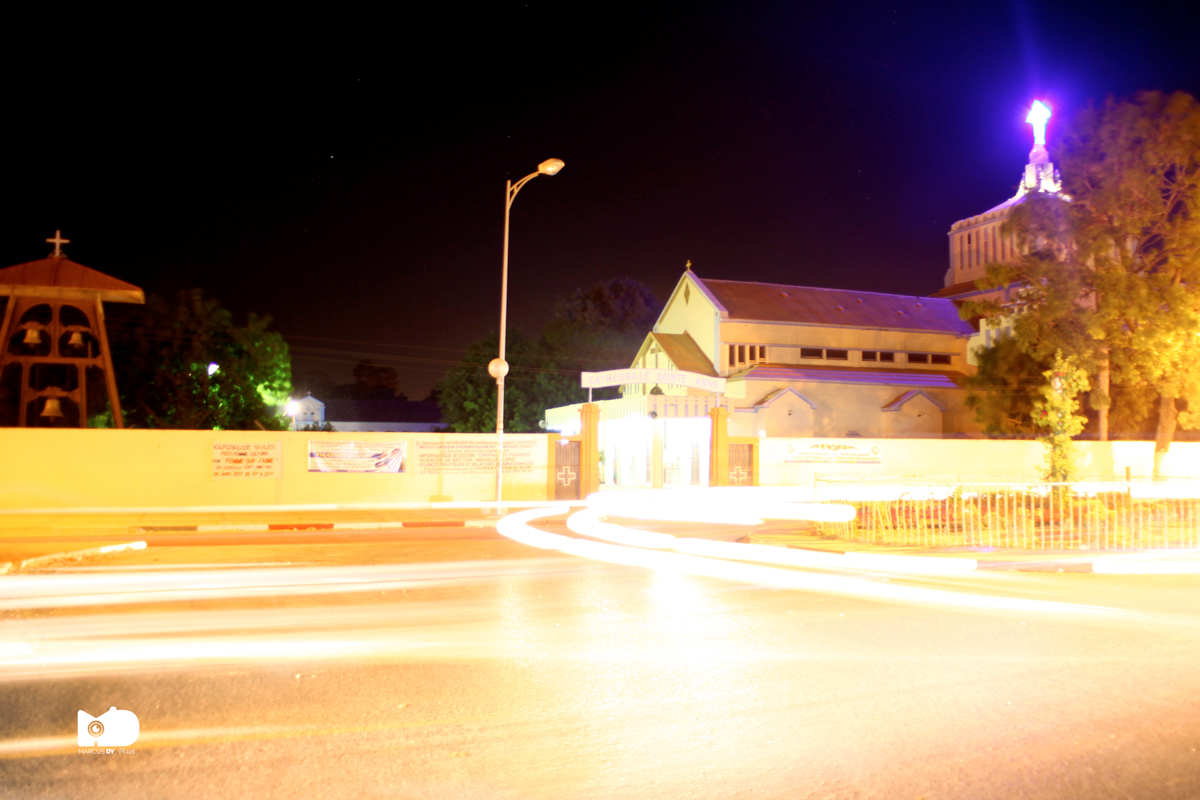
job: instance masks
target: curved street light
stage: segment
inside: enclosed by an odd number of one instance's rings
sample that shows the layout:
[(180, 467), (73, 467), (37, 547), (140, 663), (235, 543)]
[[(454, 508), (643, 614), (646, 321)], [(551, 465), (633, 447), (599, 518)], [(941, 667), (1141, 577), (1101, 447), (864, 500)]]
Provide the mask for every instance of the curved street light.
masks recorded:
[(496, 499), (497, 503), (502, 501), (504, 381), (510, 367), (505, 359), (506, 351), (506, 316), (510, 210), (517, 193), (527, 182), (540, 175), (556, 175), (563, 167), (565, 162), (555, 157), (539, 163), (537, 170), (514, 183), (507, 181), (503, 241), (501, 310), (500, 318), (499, 356), (488, 364), (488, 372), (497, 382), (497, 415), (496, 422), (497, 446)]

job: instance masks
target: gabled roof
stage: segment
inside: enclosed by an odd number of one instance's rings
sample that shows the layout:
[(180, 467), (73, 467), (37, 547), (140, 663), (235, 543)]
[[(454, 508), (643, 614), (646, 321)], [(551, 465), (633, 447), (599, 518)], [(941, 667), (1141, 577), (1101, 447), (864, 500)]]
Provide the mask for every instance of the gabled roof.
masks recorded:
[(770, 392), (754, 404), (754, 408), (768, 408), (778, 399), (789, 394), (793, 395), (805, 403), (811, 408), (815, 410), (817, 405), (791, 387), (780, 389)]
[(777, 382), (810, 382), (894, 386), (908, 386), (922, 388), (938, 388), (953, 389), (958, 388), (954, 378), (962, 376), (957, 373), (917, 370), (867, 370), (856, 368), (832, 367), (803, 367), (761, 364), (727, 379), (731, 382), (742, 380), (763, 380)]
[(973, 327), (959, 317), (956, 306), (948, 299), (764, 283), (705, 279), (701, 282), (727, 311), (729, 320), (776, 322), (813, 325), (945, 333), (966, 337), (975, 333)]
[(718, 375), (712, 364), (689, 333), (675, 334), (656, 333), (651, 332), (648, 337), (655, 341), (675, 366), (679, 370), (716, 377)]
[(140, 288), (72, 261), (64, 257), (50, 257), (39, 260), (0, 269), (0, 296), (13, 295), (37, 296), (70, 299), (89, 299), (97, 297), (101, 300), (111, 302), (144, 303), (144, 293)]
[(905, 404), (919, 396), (924, 398), (931, 403), (941, 411), (945, 412), (948, 408), (943, 404), (923, 391), (919, 390), (908, 390), (880, 408), (885, 412), (895, 412), (900, 410)]

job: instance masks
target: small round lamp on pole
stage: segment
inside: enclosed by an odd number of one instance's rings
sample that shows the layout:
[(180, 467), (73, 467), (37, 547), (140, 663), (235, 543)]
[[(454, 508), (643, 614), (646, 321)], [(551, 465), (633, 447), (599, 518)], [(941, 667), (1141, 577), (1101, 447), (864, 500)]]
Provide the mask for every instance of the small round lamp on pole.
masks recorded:
[(540, 175), (556, 175), (563, 167), (565, 162), (556, 158), (551, 158), (539, 164), (536, 172), (531, 173), (515, 183), (507, 180), (503, 241), (501, 311), (499, 341), (499, 356), (488, 365), (489, 374), (497, 381), (497, 416), (496, 420), (497, 446), (496, 477), (496, 503), (502, 502), (503, 466), (503, 426), (504, 404), (504, 381), (508, 371), (508, 365), (505, 359), (506, 353), (506, 320), (510, 209), (518, 192), (527, 182)]

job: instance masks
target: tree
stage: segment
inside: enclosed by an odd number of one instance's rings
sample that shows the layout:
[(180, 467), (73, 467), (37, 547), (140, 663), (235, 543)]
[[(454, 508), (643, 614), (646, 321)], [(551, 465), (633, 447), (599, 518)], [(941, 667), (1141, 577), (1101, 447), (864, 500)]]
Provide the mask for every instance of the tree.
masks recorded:
[(1024, 253), (1014, 264), (989, 267), (989, 285), (1024, 282), (1019, 300), (1029, 312), (1018, 317), (1013, 329), (1024, 351), (1040, 359), (1059, 349), (1096, 378), (1092, 405), (1100, 411), (1105, 432), (1113, 384), (1127, 387), (1130, 400), (1138, 400), (1143, 386), (1158, 394), (1155, 475), (1174, 437), (1176, 424), (1191, 428), (1200, 418), (1186, 402), (1200, 393), (1200, 193), (1200, 105), (1187, 93), (1143, 92), (1130, 101), (1108, 100), (1100, 109), (1089, 108), (1074, 121), (1056, 158), (1062, 163), (1064, 197), (1033, 196), (1013, 213), (1009, 223)]
[(1073, 437), (1081, 433), (1086, 422), (1086, 417), (1077, 413), (1079, 406), (1078, 395), (1089, 388), (1085, 371), (1077, 366), (1070, 357), (1064, 358), (1060, 350), (1055, 355), (1052, 367), (1044, 372), (1046, 383), (1041, 389), (1041, 398), (1033, 402), (1034, 419), (1037, 425), (1048, 430), (1040, 438), (1047, 449), (1046, 460), (1046, 477), (1048, 481), (1067, 482), (1074, 480), (1076, 467), (1076, 453)]
[[(537, 340), (510, 329), (505, 353), (511, 369), (505, 379), (505, 430), (537, 432), (546, 409), (585, 401), (588, 393), (580, 387), (580, 372), (628, 367), (662, 309), (650, 287), (636, 280), (625, 278), (600, 282), (556, 301), (553, 319), (543, 329)], [(466, 358), (444, 376), (430, 396), (437, 399), (444, 418), (455, 432), (486, 432), (495, 430), (497, 382), (487, 373), (487, 364), (498, 355), (498, 335), (491, 334), (470, 344)], [(605, 390), (596, 390), (601, 398)]]
[(110, 315), (110, 338), (123, 413), (129, 427), (193, 429), (286, 429), (291, 421), (281, 412), (291, 387), (290, 354), (281, 334), (269, 330), (271, 318), (251, 313), (244, 328), (235, 325), (231, 313), (213, 299), (204, 298), (201, 289), (179, 292), (173, 304), (152, 295), (145, 306), (127, 306)]
[[(504, 430), (514, 432), (538, 432), (546, 408), (586, 401), (586, 393), (580, 386), (578, 371), (562, 368), (544, 341), (532, 339), (517, 330), (510, 330), (507, 337), (506, 356), (510, 369), (505, 381)], [(487, 365), (498, 353), (498, 334), (490, 334), (470, 344), (465, 358), (443, 376), (436, 389), (442, 416), (454, 432), (495, 432), (497, 391), (496, 382), (487, 372)]]
[(663, 309), (650, 287), (630, 277), (599, 282), (586, 289), (580, 289), (556, 302), (553, 319), (542, 332), (546, 345), (562, 363), (580, 371), (598, 371), (628, 367)]
[(1039, 429), (1033, 417), (1035, 399), (1045, 371), (1048, 366), (1026, 352), (1014, 337), (1004, 337), (993, 345), (978, 352), (977, 374), (967, 379), (968, 393), (964, 405), (974, 410), (978, 421), (983, 424), (985, 433), (992, 437), (1030, 437)]
[(332, 386), (327, 393), (327, 398), (337, 398), (358, 400), (389, 399), (408, 400), (407, 395), (397, 389), (398, 377), (394, 368), (377, 365), (371, 360), (367, 359), (359, 362), (353, 369), (354, 383)]

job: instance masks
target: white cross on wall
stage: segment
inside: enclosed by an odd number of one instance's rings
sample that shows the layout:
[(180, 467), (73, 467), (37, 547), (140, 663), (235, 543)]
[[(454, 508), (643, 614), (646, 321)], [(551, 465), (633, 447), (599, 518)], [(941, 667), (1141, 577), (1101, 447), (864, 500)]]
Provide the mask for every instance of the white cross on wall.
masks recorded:
[(63, 244), (70, 243), (70, 241), (61, 237), (61, 230), (56, 230), (55, 237), (46, 239), (46, 243), (53, 243), (55, 246), (52, 256), (57, 258), (62, 256), (61, 245)]
[(749, 479), (750, 475), (743, 467), (739, 466), (733, 469), (730, 474), (731, 480), (734, 484), (740, 484), (744, 483)]
[(570, 486), (574, 481), (576, 474), (571, 467), (563, 467), (558, 473), (557, 479), (559, 484), (566, 486)]

